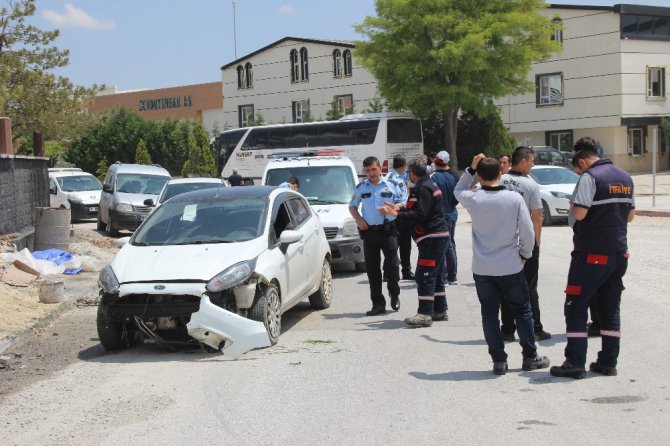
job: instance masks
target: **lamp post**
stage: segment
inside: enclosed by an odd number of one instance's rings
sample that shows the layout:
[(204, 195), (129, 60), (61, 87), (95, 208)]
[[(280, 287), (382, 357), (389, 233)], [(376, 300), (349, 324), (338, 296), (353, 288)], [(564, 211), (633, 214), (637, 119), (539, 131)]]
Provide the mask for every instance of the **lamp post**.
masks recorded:
[(232, 0), (233, 12), (233, 18), (234, 38), (234, 54), (236, 60), (237, 58), (237, 52), (236, 31), (236, 0)]

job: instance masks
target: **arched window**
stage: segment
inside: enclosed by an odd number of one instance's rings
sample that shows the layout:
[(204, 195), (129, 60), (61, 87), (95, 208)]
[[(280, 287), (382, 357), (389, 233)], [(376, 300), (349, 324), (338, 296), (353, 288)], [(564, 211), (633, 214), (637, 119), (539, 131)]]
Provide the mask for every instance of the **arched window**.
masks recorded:
[(304, 47), (300, 49), (300, 63), (301, 67), (300, 80), (305, 81), (309, 80), (308, 59), (308, 54), (307, 49)]
[(246, 88), (252, 88), (253, 86), (253, 73), (252, 64), (248, 61), (245, 66), (246, 86)]
[(343, 53), (344, 71), (344, 76), (352, 76), (352, 58), (351, 51), (346, 49)]
[(341, 67), (342, 63), (341, 53), (339, 49), (335, 49), (332, 54), (333, 58), (333, 76), (336, 77), (341, 77), (342, 75)]
[(550, 39), (560, 43), (564, 42), (563, 41), (563, 24), (561, 19), (557, 17), (556, 17), (552, 19), (553, 33)]
[(245, 87), (245, 74), (244, 69), (242, 65), (238, 65), (237, 70), (237, 77), (238, 89), (244, 89)]
[(299, 77), (300, 67), (298, 59), (298, 51), (294, 49), (290, 51), (291, 76), (291, 82), (299, 82)]

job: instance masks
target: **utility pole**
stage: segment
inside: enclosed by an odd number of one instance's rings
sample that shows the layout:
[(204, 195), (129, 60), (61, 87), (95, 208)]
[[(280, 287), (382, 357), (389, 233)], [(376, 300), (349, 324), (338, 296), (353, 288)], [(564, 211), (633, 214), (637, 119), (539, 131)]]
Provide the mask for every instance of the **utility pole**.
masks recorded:
[(237, 49), (236, 28), (236, 0), (232, 0), (233, 12), (233, 18), (234, 38), (234, 56), (236, 60), (237, 58)]

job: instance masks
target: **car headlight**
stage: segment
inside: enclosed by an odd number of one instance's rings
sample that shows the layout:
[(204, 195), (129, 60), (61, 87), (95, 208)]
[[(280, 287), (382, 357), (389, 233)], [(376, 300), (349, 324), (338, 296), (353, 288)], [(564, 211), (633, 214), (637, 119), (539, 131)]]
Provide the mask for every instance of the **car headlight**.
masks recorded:
[(570, 194), (561, 192), (554, 191), (550, 191), (551, 195), (557, 198), (563, 198), (568, 199)]
[(133, 209), (131, 205), (130, 204), (122, 203), (118, 203), (117, 205), (116, 203), (115, 210), (118, 212), (131, 212)]
[(106, 265), (100, 272), (98, 282), (99, 286), (106, 292), (110, 294), (114, 294), (118, 293), (119, 289), (119, 284), (118, 280), (115, 275), (111, 265)]
[(346, 218), (343, 223), (343, 235), (344, 237), (348, 237), (357, 236), (358, 234), (358, 227), (354, 219), (352, 218)]
[(231, 266), (215, 276), (207, 283), (206, 288), (208, 291), (215, 292), (219, 292), (233, 287), (247, 280), (253, 272), (256, 264), (256, 259), (244, 261)]

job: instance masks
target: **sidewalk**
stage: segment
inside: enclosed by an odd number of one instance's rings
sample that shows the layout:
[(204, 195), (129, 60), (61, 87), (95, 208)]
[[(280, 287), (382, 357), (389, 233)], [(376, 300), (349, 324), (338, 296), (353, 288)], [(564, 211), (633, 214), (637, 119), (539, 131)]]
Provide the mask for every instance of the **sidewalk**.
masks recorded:
[(666, 217), (670, 217), (670, 172), (664, 171), (655, 175), (649, 174), (644, 174), (632, 175), (635, 188), (636, 215)]

